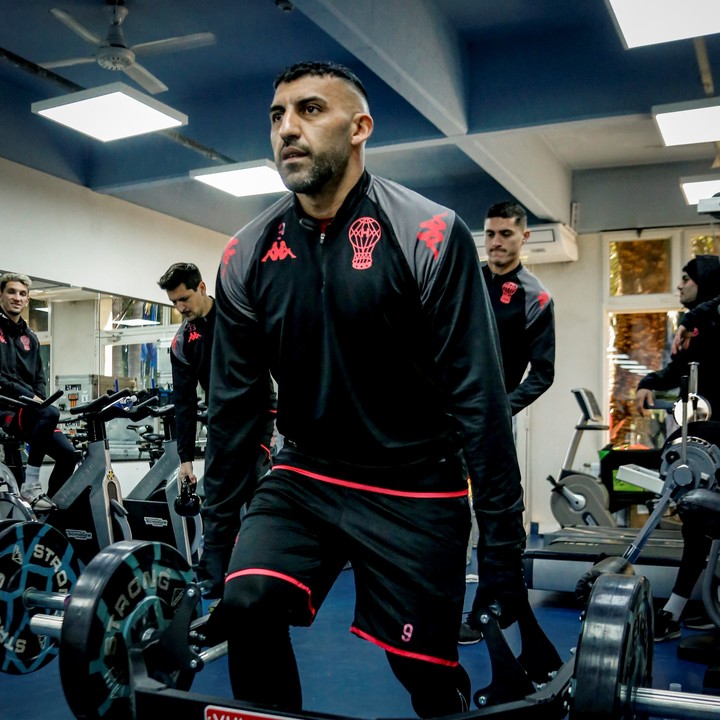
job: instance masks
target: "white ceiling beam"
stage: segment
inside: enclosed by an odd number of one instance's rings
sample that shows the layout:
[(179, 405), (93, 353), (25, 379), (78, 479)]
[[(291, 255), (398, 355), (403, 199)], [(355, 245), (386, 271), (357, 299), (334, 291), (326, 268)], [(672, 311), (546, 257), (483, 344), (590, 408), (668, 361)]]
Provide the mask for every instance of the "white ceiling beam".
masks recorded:
[(558, 222), (568, 223), (570, 219), (572, 183), (572, 174), (570, 169), (556, 157), (542, 138), (529, 131), (509, 131), (488, 133), (454, 139), (457, 145), (521, 203), (538, 218)]
[[(331, 36), (399, 94), (529, 210), (539, 218), (567, 222), (570, 214), (571, 173), (551, 152), (545, 143), (538, 137), (507, 138), (500, 133), (468, 137), (465, 49), (462, 39), (443, 15), (440, 2), (433, 3), (428, 0), (362, 0), (294, 0), (295, 7)], [(413, 31), (397, 32), (401, 27), (411, 27)]]
[(342, 45), (405, 99), (447, 136), (467, 133), (467, 98), (463, 57), (464, 46), (459, 36), (439, 9), (427, 0), (361, 0), (294, 0), (295, 7)]

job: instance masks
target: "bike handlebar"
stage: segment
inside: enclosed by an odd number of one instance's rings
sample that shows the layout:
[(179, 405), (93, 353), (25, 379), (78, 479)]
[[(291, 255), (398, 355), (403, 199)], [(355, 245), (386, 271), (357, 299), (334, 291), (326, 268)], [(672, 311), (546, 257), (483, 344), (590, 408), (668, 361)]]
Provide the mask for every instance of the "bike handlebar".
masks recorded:
[(44, 400), (38, 402), (34, 398), (27, 396), (21, 396), (18, 398), (12, 398), (5, 396), (0, 396), (0, 401), (11, 406), (23, 408), (24, 407), (32, 407), (45, 408), (52, 404), (64, 394), (64, 390), (57, 390), (57, 391)]
[(122, 398), (130, 396), (132, 391), (127, 388), (111, 395), (103, 395), (87, 403), (70, 408), (69, 411), (71, 415), (83, 415), (98, 412)]

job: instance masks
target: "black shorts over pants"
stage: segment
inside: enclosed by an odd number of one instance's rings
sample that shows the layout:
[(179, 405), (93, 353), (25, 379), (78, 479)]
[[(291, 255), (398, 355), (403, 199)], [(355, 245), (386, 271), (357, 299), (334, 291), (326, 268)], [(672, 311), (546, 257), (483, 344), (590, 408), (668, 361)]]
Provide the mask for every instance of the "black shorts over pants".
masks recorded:
[(356, 603), (352, 632), (392, 653), (445, 666), (458, 665), (457, 638), (465, 595), (465, 563), (470, 524), (463, 468), (455, 457), (391, 471), (399, 476), (397, 484), (376, 486), (370, 473), (366, 484), (355, 473), (352, 481), (327, 474), (327, 468), (308, 469), (312, 463), (293, 461), (299, 458), (281, 453), (272, 471), (261, 481), (243, 522), (226, 579), (225, 597), (240, 589), (243, 577), (265, 575), (287, 582), (294, 590), (285, 594), (290, 625), (309, 625), (348, 559), (355, 575)]

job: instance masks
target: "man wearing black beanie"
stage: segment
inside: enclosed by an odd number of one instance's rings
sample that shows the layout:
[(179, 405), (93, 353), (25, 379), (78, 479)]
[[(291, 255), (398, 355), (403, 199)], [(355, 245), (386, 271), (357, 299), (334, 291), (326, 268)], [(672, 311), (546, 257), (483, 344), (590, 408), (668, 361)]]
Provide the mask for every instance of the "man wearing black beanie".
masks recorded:
[[(699, 362), (698, 383), (698, 394), (708, 401), (713, 412), (720, 414), (720, 385), (715, 368), (720, 355), (720, 316), (716, 313), (704, 313), (695, 328), (692, 341), (687, 347), (672, 355), (670, 362), (661, 370), (648, 374), (640, 381), (636, 395), (636, 404), (642, 415), (654, 404), (653, 390), (668, 390), (679, 387), (681, 377), (688, 374), (688, 363)], [(656, 615), (654, 636), (656, 642), (680, 637), (680, 617), (705, 566), (710, 541), (702, 532), (683, 522), (682, 529), (684, 545), (677, 577), (669, 599)], [(677, 287), (681, 304), (690, 311), (710, 299), (720, 295), (720, 258), (713, 255), (698, 255), (684, 266), (681, 280)], [(696, 622), (686, 619), (686, 625), (695, 629), (701, 628)]]

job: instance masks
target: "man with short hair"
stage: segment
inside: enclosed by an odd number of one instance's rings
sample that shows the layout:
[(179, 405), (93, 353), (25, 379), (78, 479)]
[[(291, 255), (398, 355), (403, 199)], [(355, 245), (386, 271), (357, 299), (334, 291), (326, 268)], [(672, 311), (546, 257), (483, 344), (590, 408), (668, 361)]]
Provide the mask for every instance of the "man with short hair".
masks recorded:
[(498, 328), (506, 386), (513, 416), (528, 406), (549, 389), (554, 379), (555, 339), (553, 302), (549, 292), (535, 275), (522, 265), (520, 257), (521, 249), (530, 237), (525, 209), (518, 203), (508, 201), (492, 205), (487, 212), (484, 229), (487, 260), (482, 269)]
[(169, 300), (183, 317), (183, 321), (172, 342), (170, 355), (173, 379), (173, 399), (176, 423), (177, 447), (181, 462), (179, 472), (181, 479), (187, 478), (193, 486), (198, 482), (193, 467), (196, 445), (198, 402), (197, 388), (199, 384), (206, 393), (209, 386), (211, 347), (215, 321), (214, 299), (207, 294), (206, 285), (197, 266), (191, 263), (175, 263), (169, 267), (158, 282), (159, 287), (167, 292)]
[[(198, 482), (192, 465), (195, 458), (199, 398), (196, 390), (199, 384), (207, 396), (209, 386), (212, 349), (215, 322), (215, 300), (208, 295), (206, 285), (197, 266), (191, 263), (174, 263), (158, 281), (159, 287), (167, 292), (168, 298), (183, 317), (183, 321), (171, 344), (171, 360), (178, 454), (180, 458), (179, 477), (194, 486)], [(201, 509), (205, 530), (203, 537), (203, 550), (197, 569), (197, 576), (205, 597), (216, 598), (221, 596), (226, 569), (239, 527), (242, 506), (249, 500), (253, 489), (251, 485), (238, 485), (234, 493), (229, 493), (220, 506), (204, 503)], [(270, 466), (270, 446), (274, 422), (274, 396), (270, 396), (265, 418), (265, 435), (261, 438), (255, 477), (261, 477)], [(213, 481), (206, 473), (204, 486), (212, 485)]]
[[(58, 408), (51, 405), (44, 408), (29, 406), (20, 409), (0, 401), (0, 425), (10, 435), (30, 445), (21, 494), (36, 512), (47, 512), (56, 508), (50, 498), (55, 494), (75, 470), (76, 458), (73, 446), (57, 426), (60, 415)], [(28, 276), (17, 273), (6, 273), (0, 276), (0, 395), (12, 398), (29, 398), (40, 403), (46, 396), (46, 381), (37, 337), (21, 316), (28, 303), (31, 281)], [(40, 468), (46, 455), (56, 461), (48, 482), (49, 497), (43, 490), (40, 479)]]
[[(511, 413), (503, 386), (492, 316), (471, 232), (454, 211), (365, 170), (365, 145), (374, 128), (366, 90), (353, 72), (335, 63), (307, 62), (289, 67), (276, 78), (269, 117), (274, 160), (289, 193), (238, 232), (225, 248), (216, 286), (217, 318), (210, 393), (208, 467), (231, 488), (239, 481), (230, 461), (238, 457), (251, 475), (256, 416), (262, 403), (264, 374), (269, 368), (278, 385), (278, 428), (286, 441), (249, 505), (230, 563), (221, 607), (227, 616), (229, 669), (234, 696), (256, 704), (294, 713), (302, 709), (302, 691), (288, 626), (310, 625), (348, 559), (355, 577), (356, 605), (351, 632), (383, 649), (394, 674), (408, 691), (415, 711), (423, 718), (468, 711), (471, 682), (458, 660), (457, 638), (465, 592), (465, 553), (470, 529), (465, 462), (473, 479), (481, 535), (479, 575), (487, 608), (497, 601), (512, 619), (515, 595), (525, 593), (520, 554), (524, 543), (522, 486), (511, 435)], [(221, 499), (226, 486), (216, 485), (212, 493)]]
[[(553, 302), (550, 294), (535, 275), (521, 264), (520, 252), (532, 233), (527, 226), (527, 214), (523, 206), (510, 200), (492, 205), (487, 211), (484, 226), (487, 261), (481, 266), (497, 327), (501, 352), (505, 387), (513, 416), (531, 404), (552, 385), (554, 377), (555, 338)], [(484, 636), (474, 620), (476, 612), (470, 612), (461, 627), (459, 642), (464, 645), (478, 643)]]

